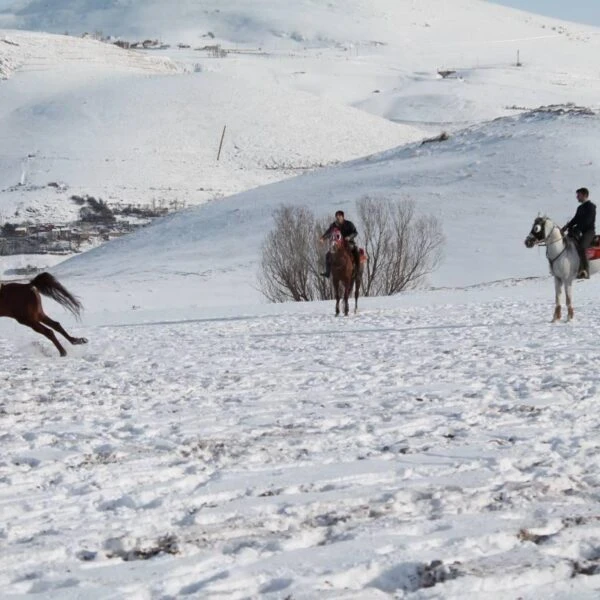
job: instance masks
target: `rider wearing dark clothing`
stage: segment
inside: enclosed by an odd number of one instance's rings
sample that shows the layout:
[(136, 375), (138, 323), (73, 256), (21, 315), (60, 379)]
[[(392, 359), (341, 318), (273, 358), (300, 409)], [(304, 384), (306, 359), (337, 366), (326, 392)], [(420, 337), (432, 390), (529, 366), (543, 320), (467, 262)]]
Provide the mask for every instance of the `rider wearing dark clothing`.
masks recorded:
[(354, 224), (351, 221), (343, 219), (345, 220), (340, 224), (337, 220), (332, 223), (324, 234), (323, 233), (322, 239), (325, 239), (330, 236), (334, 229), (339, 229), (342, 235), (345, 239), (349, 241), (353, 241), (358, 234), (358, 232)]
[(592, 244), (595, 234), (596, 206), (589, 199), (589, 191), (585, 188), (581, 188), (576, 191), (577, 198), (580, 204), (573, 219), (562, 228), (562, 232), (568, 231), (570, 237), (576, 241), (580, 257), (580, 270), (579, 277), (585, 278), (589, 278), (589, 263), (587, 258), (586, 251)]
[[(348, 243), (353, 256), (356, 268), (358, 268), (360, 259), (359, 250), (355, 243), (355, 239), (358, 234), (358, 232), (354, 224), (350, 221), (345, 219), (344, 211), (338, 210), (335, 215), (336, 219), (329, 227), (325, 233), (321, 237), (322, 242), (327, 239), (335, 229), (339, 229), (342, 236)], [(320, 275), (325, 277), (329, 277), (331, 273), (331, 253), (327, 251), (326, 258), (326, 271)]]

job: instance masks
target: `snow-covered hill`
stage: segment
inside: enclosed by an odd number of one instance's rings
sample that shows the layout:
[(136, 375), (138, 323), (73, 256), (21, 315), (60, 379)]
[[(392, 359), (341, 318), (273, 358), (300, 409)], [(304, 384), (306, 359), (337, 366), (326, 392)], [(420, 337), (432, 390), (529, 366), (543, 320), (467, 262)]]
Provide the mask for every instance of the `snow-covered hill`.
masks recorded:
[[(251, 72), (221, 73), (209, 65), (200, 72), (176, 76), (161, 73), (175, 68), (168, 58), (153, 58), (97, 42), (12, 32), (10, 36), (12, 61), (21, 61), (19, 73), (3, 85), (4, 98), (0, 108), (0, 129), (5, 142), (0, 169), (0, 202), (4, 218), (9, 220), (18, 212), (38, 220), (73, 218), (79, 208), (68, 199), (73, 194), (90, 194), (107, 200), (146, 204), (155, 202), (195, 204), (287, 177), (306, 169), (343, 161), (420, 138), (422, 133), (410, 126), (389, 123), (381, 118), (264, 80), (257, 81)], [(215, 160), (224, 124), (228, 128), (220, 161)], [(57, 191), (46, 184), (58, 180), (68, 189)], [(99, 54), (86, 54), (91, 48)]]
[[(225, 5), (217, 4), (212, 0), (180, 0), (175, 4), (167, 5), (160, 0), (55, 0), (50, 4), (36, 0), (12, 0), (0, 13), (0, 26), (62, 33), (66, 30), (75, 34), (97, 31), (115, 35), (160, 36), (164, 39), (186, 33), (194, 39), (210, 31), (217, 39), (240, 43), (271, 44), (275, 40), (292, 45), (305, 44), (325, 47), (335, 43), (381, 42), (391, 44), (402, 44), (398, 34), (412, 25), (418, 25), (432, 30), (422, 32), (424, 39), (431, 39), (441, 32), (445, 35), (464, 34), (465, 20), (479, 22), (480, 26), (471, 30), (468, 42), (490, 41), (489, 32), (499, 33), (503, 25), (511, 24), (515, 38), (531, 32), (528, 22), (552, 22), (480, 0), (345, 0), (332, 0), (325, 3), (312, 0), (299, 0), (292, 5), (280, 0), (231, 0)], [(419, 42), (421, 36), (415, 33), (412, 40)]]
[[(177, 202), (196, 204), (292, 176), (303, 168), (336, 163), (400, 145), (442, 129), (454, 130), (544, 104), (571, 102), (597, 107), (600, 85), (592, 57), (597, 54), (600, 37), (594, 28), (562, 23), (475, 0), (403, 2), (389, 0), (317, 3), (307, 0), (292, 4), (273, 0), (228, 2), (226, 8), (211, 2), (89, 2), (61, 3), (18, 2), (4, 11), (4, 25), (77, 31), (81, 29), (141, 37), (162, 37), (172, 48), (149, 53), (119, 51), (109, 45), (66, 37), (33, 36), (13, 31), (0, 34), (0, 68), (11, 78), (0, 87), (0, 138), (4, 141), (0, 171), (0, 208), (6, 220), (29, 209), (31, 219), (71, 218), (77, 210), (67, 197), (86, 193), (109, 200), (138, 203)], [(226, 58), (215, 58), (194, 49), (215, 43), (230, 51)], [(223, 125), (228, 125), (221, 162), (215, 160)], [(55, 180), (69, 186), (65, 193), (45, 186)], [(443, 80), (437, 70), (456, 70), (455, 76)], [(192, 48), (179, 50), (177, 43), (186, 42)], [(519, 50), (522, 67), (515, 67)], [(24, 176), (26, 185), (15, 188)]]
[[(600, 185), (600, 177), (596, 168), (600, 161), (596, 141), (600, 133), (600, 117), (594, 115), (556, 109), (507, 118), (460, 132), (445, 143), (417, 144), (254, 190), (178, 214), (149, 228), (62, 263), (58, 272), (70, 278), (81, 278), (90, 287), (98, 276), (104, 283), (95, 287), (90, 301), (100, 307), (105, 303), (102, 290), (106, 287), (109, 295), (120, 294), (123, 307), (133, 304), (148, 308), (203, 306), (246, 305), (261, 302), (256, 280), (260, 247), (272, 224), (272, 211), (281, 204), (308, 205), (318, 216), (331, 216), (339, 206), (353, 219), (354, 203), (364, 195), (413, 199), (422, 213), (436, 214), (442, 221), (447, 240), (445, 261), (431, 279), (435, 286), (463, 286), (503, 279), (547, 274), (547, 267), (540, 251), (525, 252), (522, 242), (535, 216), (542, 210), (562, 224), (576, 211), (575, 189), (585, 184), (594, 192)], [(174, 298), (169, 296), (172, 289), (181, 290)]]

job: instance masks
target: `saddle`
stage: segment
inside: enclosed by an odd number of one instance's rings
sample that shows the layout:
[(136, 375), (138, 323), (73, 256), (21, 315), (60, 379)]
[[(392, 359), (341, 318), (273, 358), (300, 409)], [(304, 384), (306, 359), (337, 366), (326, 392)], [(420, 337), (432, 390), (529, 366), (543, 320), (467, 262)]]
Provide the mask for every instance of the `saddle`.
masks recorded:
[[(593, 239), (590, 247), (586, 249), (586, 254), (589, 259), (600, 258), (600, 235), (596, 235)], [(579, 252), (581, 250), (581, 245), (582, 235), (574, 235), (569, 232), (566, 236), (567, 244), (571, 244), (575, 246)]]

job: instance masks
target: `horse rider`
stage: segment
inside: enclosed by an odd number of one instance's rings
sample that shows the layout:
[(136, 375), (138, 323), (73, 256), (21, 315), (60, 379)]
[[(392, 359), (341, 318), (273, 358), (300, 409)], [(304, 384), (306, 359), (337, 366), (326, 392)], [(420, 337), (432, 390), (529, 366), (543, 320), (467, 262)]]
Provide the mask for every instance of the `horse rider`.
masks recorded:
[(578, 250), (580, 258), (580, 268), (578, 276), (580, 278), (589, 279), (589, 262), (585, 251), (592, 245), (595, 235), (596, 206), (589, 199), (589, 190), (586, 188), (581, 188), (576, 191), (576, 196), (579, 203), (575, 216), (560, 230), (563, 234), (568, 231), (570, 237), (575, 240)]
[[(358, 234), (356, 227), (351, 221), (345, 219), (345, 214), (341, 209), (335, 212), (335, 220), (321, 237), (320, 240), (323, 242), (330, 236), (334, 229), (339, 229), (343, 238), (346, 240), (353, 257), (356, 269), (359, 269), (360, 259), (359, 250), (355, 243), (355, 239)], [(328, 251), (326, 255), (326, 271), (320, 275), (327, 278), (331, 276), (331, 253)]]

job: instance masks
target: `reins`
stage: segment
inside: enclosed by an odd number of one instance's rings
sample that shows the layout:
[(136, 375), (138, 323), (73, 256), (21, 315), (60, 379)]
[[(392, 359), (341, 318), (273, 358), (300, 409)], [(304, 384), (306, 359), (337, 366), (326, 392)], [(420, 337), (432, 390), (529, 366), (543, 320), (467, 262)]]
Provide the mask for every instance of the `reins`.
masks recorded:
[[(543, 243), (537, 244), (540, 246), (546, 247), (546, 257), (550, 264), (551, 271), (555, 262), (568, 250), (568, 243), (562, 231), (556, 224), (552, 224), (554, 225), (549, 234), (545, 238)], [(558, 244), (556, 243), (563, 242), (564, 246), (562, 250), (557, 256), (552, 259), (548, 256), (548, 248), (553, 245)], [(547, 241), (554, 231), (555, 229), (559, 229), (561, 238), (553, 242), (549, 243)]]

